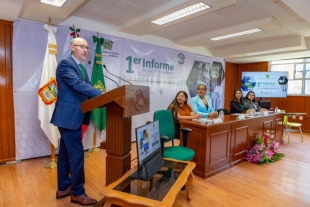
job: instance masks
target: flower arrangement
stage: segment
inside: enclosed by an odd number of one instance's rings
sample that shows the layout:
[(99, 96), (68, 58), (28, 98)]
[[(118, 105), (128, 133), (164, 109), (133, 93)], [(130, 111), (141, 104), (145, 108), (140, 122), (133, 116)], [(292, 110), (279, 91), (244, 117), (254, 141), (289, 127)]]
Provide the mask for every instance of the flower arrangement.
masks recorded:
[(265, 134), (261, 135), (258, 136), (257, 143), (251, 149), (247, 151), (247, 154), (245, 159), (250, 163), (258, 164), (259, 165), (265, 163), (271, 163), (276, 161), (285, 155), (280, 151), (279, 146), (279, 142), (274, 141), (270, 140), (275, 137), (274, 136), (273, 131), (269, 130), (267, 130)]

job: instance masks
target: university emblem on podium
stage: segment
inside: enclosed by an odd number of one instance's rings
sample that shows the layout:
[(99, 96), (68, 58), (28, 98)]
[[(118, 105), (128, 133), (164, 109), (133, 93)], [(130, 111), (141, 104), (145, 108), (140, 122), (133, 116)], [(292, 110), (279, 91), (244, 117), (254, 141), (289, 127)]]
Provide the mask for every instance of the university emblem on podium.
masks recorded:
[(143, 108), (144, 104), (144, 100), (143, 93), (139, 88), (135, 93), (134, 96), (135, 108), (139, 111)]
[(55, 102), (57, 98), (58, 89), (57, 87), (57, 83), (55, 78), (51, 78), (49, 82), (41, 87), (38, 91), (38, 94), (41, 98), (43, 102), (47, 105), (49, 105)]

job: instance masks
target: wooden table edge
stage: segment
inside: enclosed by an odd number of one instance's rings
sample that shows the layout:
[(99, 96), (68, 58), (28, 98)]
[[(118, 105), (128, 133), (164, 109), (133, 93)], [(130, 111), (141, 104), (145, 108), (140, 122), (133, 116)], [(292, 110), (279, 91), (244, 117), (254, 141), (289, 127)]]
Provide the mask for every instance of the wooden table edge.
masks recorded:
[(132, 173), (136, 171), (136, 169), (132, 168), (119, 179), (109, 185), (100, 192), (101, 195), (105, 196), (107, 200), (114, 199), (118, 199), (126, 202), (133, 205), (136, 204), (149, 207), (160, 207), (164, 206), (171, 207), (175, 200), (182, 187), (187, 183), (188, 179), (190, 179), (190, 183), (186, 187), (186, 194), (187, 200), (190, 200), (189, 193), (190, 187), (194, 176), (192, 172), (196, 165), (194, 162), (189, 161), (183, 161), (171, 159), (163, 158), (167, 161), (172, 161), (180, 163), (187, 163), (186, 168), (182, 172), (178, 179), (182, 182), (175, 182), (169, 192), (162, 201), (158, 201), (147, 198), (141, 197), (136, 195), (132, 195), (119, 191), (116, 195), (114, 189), (118, 184), (128, 178)]

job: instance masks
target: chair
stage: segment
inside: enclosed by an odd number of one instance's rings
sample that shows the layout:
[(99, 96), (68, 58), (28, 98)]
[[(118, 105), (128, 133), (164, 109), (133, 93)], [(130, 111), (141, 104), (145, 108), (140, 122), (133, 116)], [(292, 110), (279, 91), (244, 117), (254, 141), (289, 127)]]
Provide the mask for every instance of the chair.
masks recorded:
[(217, 109), (217, 111), (219, 114), (221, 110), (222, 111), (224, 112), (224, 115), (229, 115), (230, 114), (228, 110), (224, 108)]
[[(177, 160), (188, 161), (192, 160), (195, 154), (195, 151), (187, 147), (187, 143), (188, 133), (192, 131), (191, 129), (187, 128), (180, 128), (183, 134), (183, 146), (174, 146), (173, 140), (175, 137), (175, 125), (172, 113), (170, 110), (159, 110), (154, 112), (154, 121), (159, 120), (161, 143), (163, 157)], [(168, 167), (167, 171), (162, 172), (163, 176), (157, 181), (155, 185), (155, 189), (159, 189), (161, 185), (168, 181), (171, 178), (177, 179), (176, 173), (173, 173), (173, 168)], [(164, 144), (171, 141), (173, 145), (165, 147)], [(185, 190), (185, 186), (183, 186), (182, 190)]]
[[(290, 143), (290, 138), (289, 131), (291, 128), (292, 127), (299, 128), (299, 129), (301, 136), (301, 142), (303, 142), (303, 134), (301, 128), (302, 124), (293, 122), (289, 122), (288, 120), (288, 116), (286, 115), (284, 115), (283, 122), (283, 123), (285, 126), (285, 130), (288, 137), (288, 143)], [(285, 113), (285, 111), (281, 110), (282, 113)]]
[(271, 101), (269, 100), (260, 100), (259, 103), (259, 105), (261, 108), (270, 109), (271, 105)]
[(154, 121), (159, 119), (160, 130), (160, 134), (162, 142), (162, 146), (163, 156), (164, 158), (168, 158), (185, 161), (191, 161), (195, 154), (194, 150), (191, 149), (187, 147), (187, 140), (188, 134), (191, 130), (192, 129), (184, 128), (179, 129), (182, 131), (183, 135), (183, 146), (174, 146), (174, 144), (171, 146), (164, 147), (164, 143), (168, 142), (173, 141), (175, 134), (175, 130), (174, 121), (171, 110), (159, 110), (154, 112)]

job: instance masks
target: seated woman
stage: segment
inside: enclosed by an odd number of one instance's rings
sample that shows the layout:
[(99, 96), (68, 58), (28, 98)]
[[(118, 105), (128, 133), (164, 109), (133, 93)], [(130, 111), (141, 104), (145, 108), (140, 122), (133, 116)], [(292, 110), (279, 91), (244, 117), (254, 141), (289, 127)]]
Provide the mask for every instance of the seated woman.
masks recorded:
[(176, 95), (175, 99), (174, 99), (170, 105), (169, 104), (168, 110), (172, 111), (173, 116), (175, 121), (175, 136), (176, 138), (180, 138), (180, 131), (179, 133), (180, 127), (179, 120), (192, 119), (198, 119), (202, 116), (199, 114), (194, 114), (194, 113), (190, 105), (188, 103), (187, 105), (188, 96), (186, 92), (184, 91), (179, 91)]
[(255, 95), (254, 91), (249, 91), (251, 92), (248, 92), (245, 98), (244, 103), (244, 107), (247, 109), (253, 109), (257, 112), (261, 111), (265, 111), (266, 109), (260, 107), (255, 101), (256, 98)]
[(211, 117), (216, 117), (218, 116), (218, 112), (214, 111), (214, 110), (211, 103), (212, 103), (209, 97), (206, 96), (207, 88), (205, 85), (201, 84), (197, 86), (197, 95), (191, 99), (191, 103), (190, 104), (195, 114), (201, 114), (202, 118)]
[(243, 98), (242, 91), (238, 89), (237, 88), (234, 92), (234, 98), (230, 103), (230, 112), (231, 114), (236, 113), (246, 113), (250, 114), (252, 110), (250, 109), (246, 109), (243, 102)]

